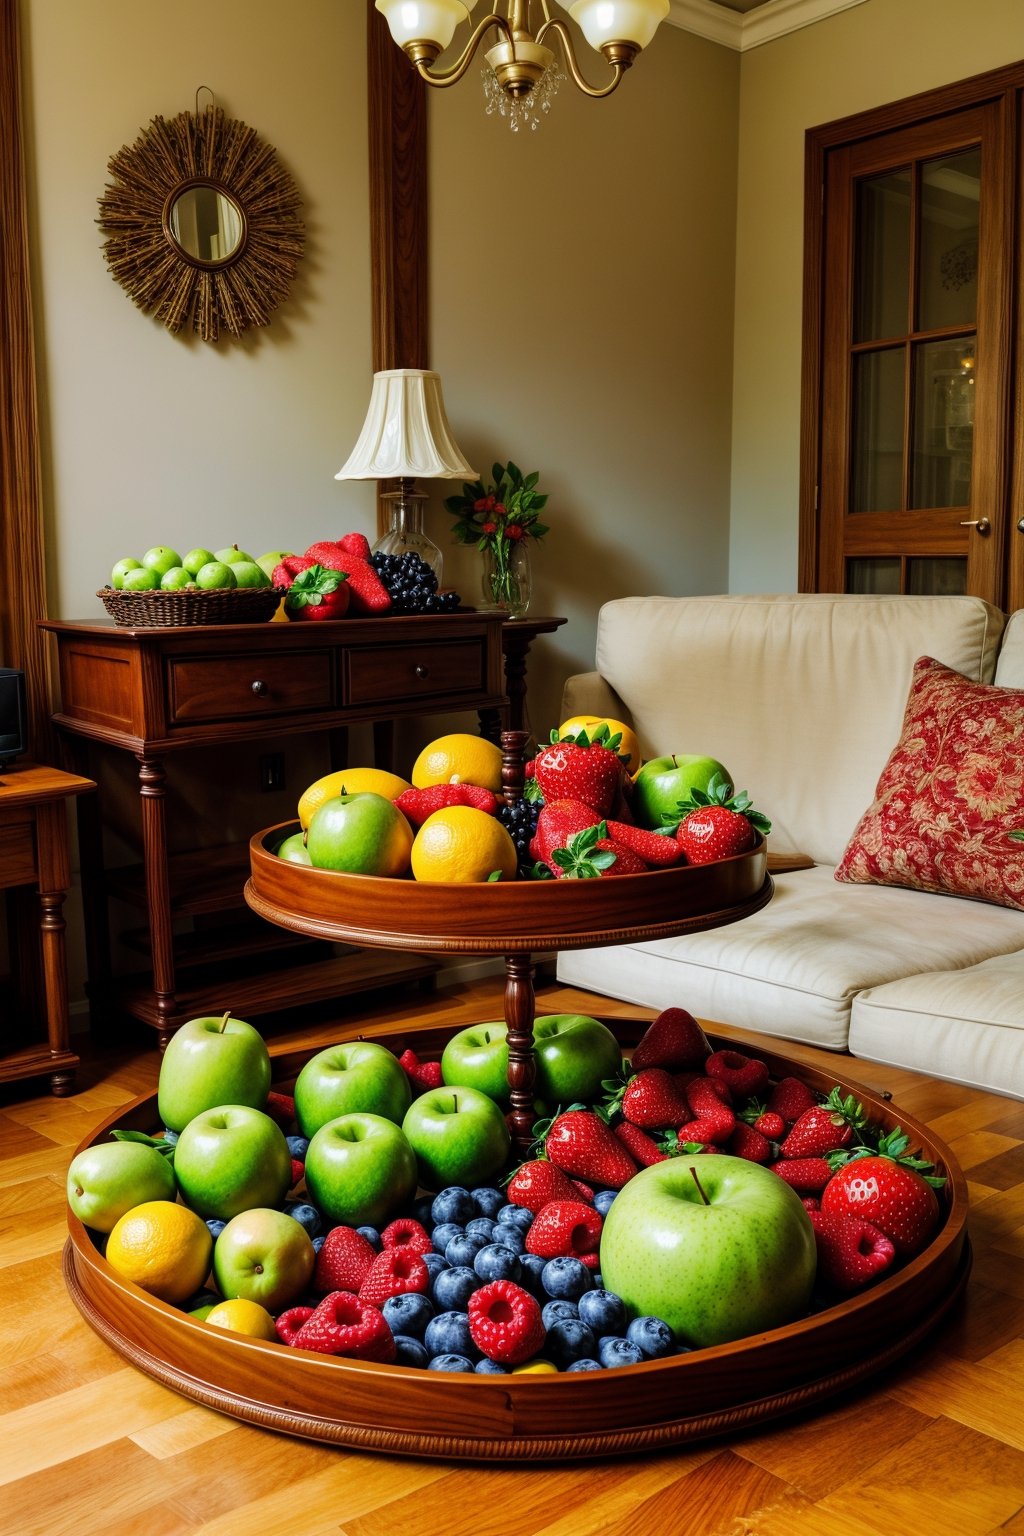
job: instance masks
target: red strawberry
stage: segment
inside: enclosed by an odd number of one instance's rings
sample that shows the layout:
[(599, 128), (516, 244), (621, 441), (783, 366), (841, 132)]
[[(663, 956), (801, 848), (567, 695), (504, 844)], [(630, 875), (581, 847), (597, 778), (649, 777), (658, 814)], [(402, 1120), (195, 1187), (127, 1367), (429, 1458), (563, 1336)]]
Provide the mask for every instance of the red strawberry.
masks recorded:
[(657, 1066), (673, 1071), (679, 1071), (700, 1067), (711, 1053), (711, 1047), (703, 1030), (694, 1017), (684, 1008), (670, 1007), (659, 1014), (648, 1027), (632, 1053), (632, 1065), (635, 1070)]
[(566, 1256), (578, 1256), (598, 1250), (603, 1222), (599, 1212), (593, 1207), (579, 1200), (555, 1200), (547, 1203), (535, 1216), (526, 1234), (525, 1243), (526, 1251), (547, 1258)]
[(544, 805), (540, 812), (530, 848), (531, 857), (548, 865), (557, 876), (562, 872), (552, 863), (553, 850), (565, 847), (576, 833), (598, 824), (600, 817), (581, 801), (572, 799), (557, 799)]
[(275, 1330), (281, 1342), (286, 1345), (294, 1345), (298, 1333), (302, 1326), (309, 1318), (315, 1309), (311, 1306), (305, 1305), (297, 1305), (279, 1314), (275, 1320)]
[(487, 788), (466, 783), (452, 784), (439, 784), (420, 789), (412, 788), (406, 790), (396, 797), (394, 804), (407, 818), (414, 827), (418, 828), (436, 811), (452, 806), (469, 806), (493, 815), (498, 809), (497, 797)]
[(534, 1297), (512, 1281), (498, 1280), (482, 1286), (470, 1296), (467, 1308), (470, 1333), (475, 1345), (485, 1357), (503, 1365), (512, 1366), (525, 1363), (541, 1349), (546, 1334), (540, 1306)]
[(347, 613), (351, 598), (351, 590), (344, 571), (330, 569), (322, 565), (315, 564), (296, 575), (287, 591), (284, 602), (287, 618), (297, 621), (315, 621), (340, 619)]
[(753, 1128), (770, 1141), (778, 1141), (785, 1135), (786, 1123), (781, 1115), (773, 1111), (761, 1111), (752, 1122)]
[(265, 1113), (269, 1115), (283, 1130), (288, 1131), (295, 1121), (294, 1097), (273, 1090), (268, 1093), (264, 1108)]
[(737, 1099), (746, 1099), (762, 1093), (768, 1084), (769, 1074), (767, 1064), (758, 1058), (750, 1057), (739, 1051), (724, 1049), (711, 1054), (703, 1066), (707, 1075), (718, 1078), (728, 1086)]
[(305, 1165), (304, 1161), (293, 1157), (291, 1160), (291, 1181), (290, 1188), (293, 1189), (301, 1182), (304, 1177), (304, 1173)]
[(780, 1145), (780, 1152), (783, 1158), (817, 1157), (846, 1146), (851, 1142), (854, 1130), (863, 1128), (866, 1123), (866, 1116), (862, 1106), (853, 1096), (843, 1098), (839, 1087), (834, 1087), (825, 1101), (803, 1112)]
[(580, 1196), (574, 1183), (553, 1163), (544, 1159), (535, 1159), (520, 1166), (512, 1177), (507, 1186), (506, 1192), (510, 1203), (521, 1206), (536, 1213), (551, 1200), (575, 1200)]
[(800, 1194), (819, 1194), (826, 1186), (832, 1178), (832, 1170), (824, 1157), (805, 1157), (790, 1159), (781, 1159), (769, 1165), (772, 1171), (789, 1184)]
[(892, 1242), (898, 1255), (908, 1257), (915, 1255), (927, 1245), (940, 1219), (940, 1208), (935, 1189), (946, 1182), (928, 1173), (931, 1163), (906, 1155), (910, 1139), (898, 1128), (880, 1138), (878, 1154), (854, 1157), (835, 1174), (822, 1195), (822, 1211), (828, 1215), (847, 1214), (854, 1215), (877, 1226)]
[(359, 1301), (374, 1307), (380, 1307), (389, 1297), (408, 1292), (424, 1293), (429, 1289), (430, 1275), (420, 1253), (407, 1246), (387, 1247), (377, 1254), (358, 1292)]
[(660, 1148), (655, 1141), (637, 1126), (627, 1121), (623, 1121), (614, 1128), (614, 1133), (641, 1167), (646, 1167), (667, 1159), (669, 1154)]
[(369, 560), (372, 551), (370, 544), (365, 535), (359, 532), (351, 532), (342, 536), (337, 542), (344, 555), (351, 559), (360, 559)]
[(351, 590), (351, 610), (353, 614), (372, 615), (388, 611), (391, 606), (391, 596), (368, 561), (346, 557), (347, 561), (345, 568), (348, 573), (348, 585)]
[(326, 1296), (295, 1334), (293, 1341), (295, 1346), (329, 1354), (389, 1363), (395, 1359), (395, 1342), (389, 1326), (379, 1310), (347, 1292), (339, 1291)]
[(432, 1088), (441, 1087), (443, 1080), (440, 1061), (423, 1062), (411, 1048), (407, 1048), (398, 1059), (410, 1082), (417, 1094)]
[(746, 852), (755, 843), (755, 831), (748, 819), (740, 812), (721, 806), (705, 806), (687, 814), (678, 827), (676, 839), (690, 864), (702, 865)]
[(677, 1087), (670, 1073), (662, 1068), (646, 1068), (631, 1078), (622, 1093), (620, 1106), (623, 1117), (634, 1125), (646, 1130), (676, 1127), (690, 1119), (692, 1113), (688, 1100)]
[(275, 567), (272, 577), (272, 584), (276, 587), (289, 588), (297, 575), (313, 566), (318, 562), (305, 556), (291, 555), (286, 557)]
[(836, 1291), (849, 1294), (862, 1289), (891, 1267), (897, 1251), (887, 1236), (869, 1221), (852, 1215), (828, 1214), (820, 1210), (808, 1212), (816, 1235), (818, 1277)]
[(679, 1126), (679, 1141), (710, 1141), (723, 1146), (735, 1131), (736, 1117), (734, 1110), (719, 1097), (719, 1090), (729, 1092), (714, 1080), (704, 1077), (693, 1080), (685, 1090), (686, 1098), (694, 1120)]
[(619, 1189), (637, 1172), (636, 1165), (606, 1123), (593, 1111), (581, 1109), (567, 1111), (557, 1116), (543, 1134), (545, 1151), (548, 1159), (570, 1175), (580, 1177), (598, 1186)]
[(352, 556), (342, 548), (340, 541), (330, 540), (322, 540), (310, 546), (304, 553), (304, 558), (336, 571), (347, 571), (347, 566)]
[(770, 1142), (756, 1129), (739, 1119), (731, 1137), (726, 1144), (726, 1151), (733, 1155), (761, 1164), (768, 1163), (772, 1150)]
[(313, 1277), (313, 1289), (322, 1294), (338, 1291), (358, 1292), (376, 1256), (375, 1251), (367, 1238), (350, 1226), (338, 1225), (328, 1232), (317, 1256)]
[(593, 1188), (582, 1180), (573, 1178), (570, 1182), (577, 1193), (577, 1196), (589, 1204), (593, 1204), (594, 1194)]
[(596, 850), (602, 853), (613, 855), (612, 862), (599, 870), (602, 877), (646, 873), (648, 866), (642, 857), (629, 847), (612, 838), (599, 838), (594, 845)]
[(634, 851), (648, 866), (665, 867), (682, 862), (683, 852), (676, 839), (670, 835), (665, 835), (610, 818), (607, 823), (609, 837), (615, 842)]
[(420, 1254), (431, 1251), (433, 1242), (425, 1229), (419, 1222), (411, 1218), (396, 1218), (385, 1227), (381, 1234), (381, 1241), (384, 1250), (401, 1248), (405, 1250)]
[(591, 743), (584, 732), (574, 739), (557, 740), (537, 753), (534, 763), (534, 775), (546, 802), (558, 799), (569, 798), (580, 800), (603, 816), (612, 811), (624, 772), (623, 765), (614, 751), (602, 745)]
[(787, 1124), (793, 1124), (805, 1110), (816, 1105), (817, 1100), (813, 1092), (801, 1079), (791, 1076), (780, 1078), (771, 1091), (766, 1104), (766, 1110), (779, 1114)]

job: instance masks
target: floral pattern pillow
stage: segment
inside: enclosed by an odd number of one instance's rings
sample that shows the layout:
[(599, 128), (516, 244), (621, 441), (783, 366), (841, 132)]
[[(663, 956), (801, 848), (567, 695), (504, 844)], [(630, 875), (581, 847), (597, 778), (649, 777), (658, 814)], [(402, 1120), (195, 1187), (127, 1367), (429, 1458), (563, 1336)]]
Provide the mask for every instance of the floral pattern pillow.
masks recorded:
[(1024, 691), (978, 684), (933, 659), (921, 658), (915, 664), (901, 737), (879, 779), (873, 803), (861, 819), (834, 875), (837, 880), (905, 887), (969, 897), (1024, 910)]

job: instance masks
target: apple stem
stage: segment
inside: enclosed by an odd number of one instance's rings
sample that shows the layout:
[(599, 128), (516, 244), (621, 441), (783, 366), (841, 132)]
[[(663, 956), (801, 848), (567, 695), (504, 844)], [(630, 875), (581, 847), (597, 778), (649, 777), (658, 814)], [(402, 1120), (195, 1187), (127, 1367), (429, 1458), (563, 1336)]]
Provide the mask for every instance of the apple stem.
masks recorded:
[(695, 1167), (691, 1165), (689, 1170), (703, 1202), (706, 1206), (711, 1204), (701, 1184)]
[(224, 1014), (219, 1027), (219, 1032), (224, 1032), (227, 1023), (231, 1015), (231, 1011), (230, 1009), (224, 1013)]

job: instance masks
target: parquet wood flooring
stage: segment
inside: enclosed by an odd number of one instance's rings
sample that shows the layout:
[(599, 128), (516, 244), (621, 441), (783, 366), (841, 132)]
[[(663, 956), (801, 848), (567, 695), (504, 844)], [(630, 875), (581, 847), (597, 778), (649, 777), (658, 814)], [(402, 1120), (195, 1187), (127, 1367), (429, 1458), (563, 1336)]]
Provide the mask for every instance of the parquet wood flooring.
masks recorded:
[[(487, 1536), (786, 1536), (1024, 1536), (1024, 1103), (860, 1061), (842, 1061), (848, 1076), (892, 1093), (895, 1103), (930, 1125), (954, 1150), (969, 1180), (975, 1265), (964, 1302), (925, 1347), (867, 1387), (801, 1420), (779, 1422), (679, 1451), (602, 1463), (498, 1467), (384, 1458), (290, 1439), (237, 1422), (184, 1399), (131, 1368), (89, 1329), (67, 1296), (58, 1267), (65, 1233), (64, 1179), (73, 1150), (105, 1113), (155, 1088), (159, 1059), (148, 1038), (100, 1053), (82, 1042), (81, 1092), (66, 1100), (51, 1098), (44, 1080), (11, 1085), (0, 1091), (0, 1531), (5, 1536)], [(365, 1009), (377, 1019), (428, 1016), (453, 1027), (500, 1013), (497, 982), (481, 982), (428, 997), (418, 996)], [(581, 992), (549, 986), (539, 992), (543, 1009), (644, 1014)], [(318, 1047), (337, 1037), (328, 1023), (270, 1040), (272, 1052)], [(823, 1066), (836, 1057), (793, 1045), (792, 1057)]]

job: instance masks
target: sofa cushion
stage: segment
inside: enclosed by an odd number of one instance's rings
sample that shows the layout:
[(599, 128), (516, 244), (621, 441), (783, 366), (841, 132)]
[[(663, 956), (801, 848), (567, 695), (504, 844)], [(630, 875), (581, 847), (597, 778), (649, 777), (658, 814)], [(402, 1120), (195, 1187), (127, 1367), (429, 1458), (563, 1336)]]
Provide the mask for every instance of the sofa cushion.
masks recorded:
[(1019, 609), (1009, 616), (1003, 635), (997, 659), (994, 681), (998, 686), (1024, 688), (1024, 609)]
[(879, 780), (873, 801), (862, 817), (836, 871), (837, 880), (892, 885), (972, 897), (1024, 910), (1024, 691), (981, 685), (927, 657), (916, 662), (901, 735)]
[(858, 1056), (1024, 1099), (1024, 948), (957, 970), (941, 970), (915, 975), (865, 990), (853, 1000), (849, 1049)]
[(646, 756), (677, 752), (705, 753), (721, 760), (773, 823), (772, 850), (805, 852), (818, 862), (835, 866), (873, 791), (900, 728), (914, 661), (926, 653), (974, 679), (991, 682), (1004, 615), (978, 598), (844, 596), (803, 594), (782, 596), (640, 597), (609, 601), (599, 612), (596, 667), (628, 709)]
[[(907, 890), (836, 883), (831, 866), (775, 876), (775, 895), (763, 910), (735, 924), (655, 942), (562, 952), (557, 963), (559, 981), (652, 1008), (681, 1005), (700, 1017), (830, 1049), (846, 1049), (852, 1000), (858, 992), (915, 973), (970, 965), (1024, 945), (1024, 922), (1018, 912), (951, 897), (946, 899)], [(942, 920), (934, 921), (937, 904)]]

